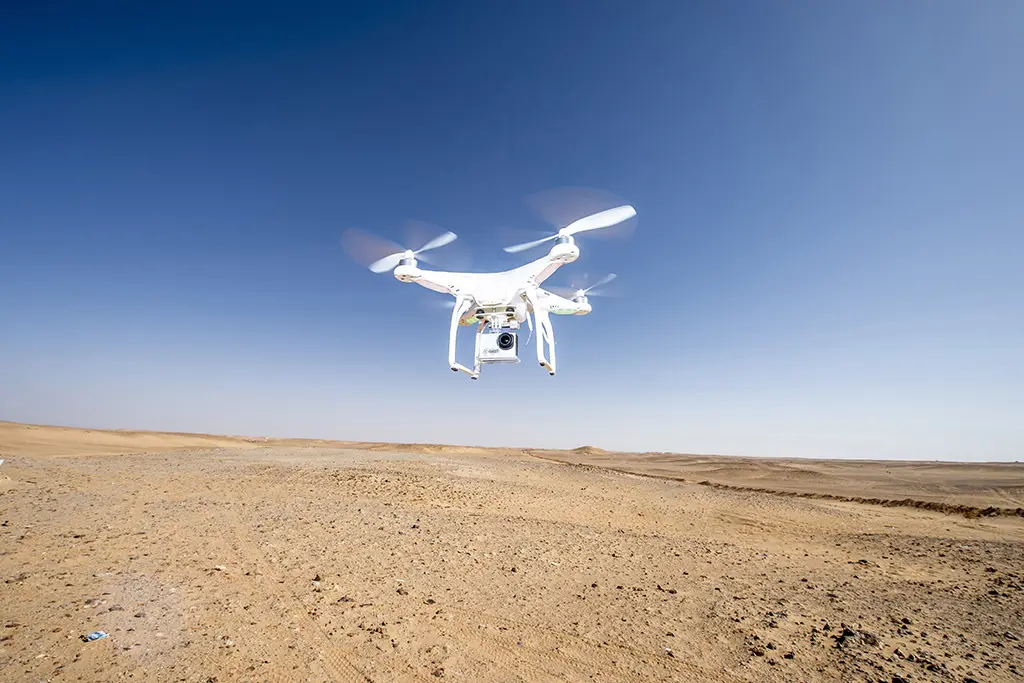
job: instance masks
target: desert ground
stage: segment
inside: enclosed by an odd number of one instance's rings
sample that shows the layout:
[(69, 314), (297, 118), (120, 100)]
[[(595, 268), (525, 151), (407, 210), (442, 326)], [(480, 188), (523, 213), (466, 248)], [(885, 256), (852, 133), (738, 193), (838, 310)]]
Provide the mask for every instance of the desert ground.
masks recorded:
[[(778, 460), (599, 451), (533, 451), (106, 431), (0, 423), (0, 679), (7, 681), (880, 681), (1024, 681), (1024, 465)], [(86, 643), (81, 637), (100, 629), (109, 636)]]

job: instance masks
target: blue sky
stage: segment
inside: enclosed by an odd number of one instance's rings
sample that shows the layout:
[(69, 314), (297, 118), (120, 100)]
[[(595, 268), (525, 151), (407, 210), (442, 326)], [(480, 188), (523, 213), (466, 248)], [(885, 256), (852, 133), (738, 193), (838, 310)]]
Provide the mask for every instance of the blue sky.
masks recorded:
[[(0, 14), (0, 413), (0, 419), (90, 426), (406, 441), (795, 456), (988, 460), (1020, 460), (1024, 434), (1024, 144), (1024, 4), (1017, 2), (858, 2), (363, 3), (361, 7), (253, 3), (60, 5), (28, 2)], [(630, 239), (581, 240), (584, 256), (550, 281), (565, 285), (575, 274), (617, 272), (623, 297), (597, 300), (592, 316), (554, 318), (560, 374), (552, 379), (532, 362), (488, 369), (477, 383), (446, 368), (447, 314), (431, 306), (437, 295), (361, 269), (344, 255), (339, 239), (349, 226), (400, 239), (404, 222), (417, 219), (457, 233), (475, 271), (511, 267), (540, 254), (511, 256), (500, 251), (508, 229), (543, 230), (548, 226), (523, 201), (536, 192), (576, 185), (610, 191), (638, 208), (637, 229)]]

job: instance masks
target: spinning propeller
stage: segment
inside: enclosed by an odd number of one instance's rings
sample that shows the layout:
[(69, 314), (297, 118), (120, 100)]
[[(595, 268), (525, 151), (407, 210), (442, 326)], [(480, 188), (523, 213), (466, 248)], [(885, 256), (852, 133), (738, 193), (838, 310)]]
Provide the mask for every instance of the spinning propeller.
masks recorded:
[(342, 246), (354, 260), (375, 273), (382, 273), (394, 269), (405, 258), (418, 258), (428, 263), (433, 263), (431, 258), (422, 254), (452, 243), (458, 236), (451, 232), (445, 232), (431, 239), (418, 249), (414, 250), (358, 229), (350, 229), (342, 236)]
[(555, 233), (540, 239), (503, 248), (506, 253), (517, 253), (534, 247), (562, 236), (570, 236), (582, 232), (611, 227), (627, 220), (635, 216), (636, 212), (632, 206), (625, 205), (605, 210), (579, 219), (562, 228)]
[(574, 286), (566, 287), (544, 287), (553, 293), (568, 299), (590, 296), (610, 296), (609, 292), (593, 291), (597, 288), (609, 283), (618, 276), (614, 273), (609, 273), (589, 286), (578, 288)]

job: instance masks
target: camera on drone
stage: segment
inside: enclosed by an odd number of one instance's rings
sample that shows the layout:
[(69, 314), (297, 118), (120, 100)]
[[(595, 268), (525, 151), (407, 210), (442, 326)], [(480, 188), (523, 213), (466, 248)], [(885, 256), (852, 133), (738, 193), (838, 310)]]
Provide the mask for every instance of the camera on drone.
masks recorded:
[(476, 342), (476, 359), (479, 364), (496, 363), (519, 363), (518, 352), (519, 348), (518, 341), (518, 332), (514, 329), (507, 327), (501, 327), (493, 328), (488, 326), (477, 335)]

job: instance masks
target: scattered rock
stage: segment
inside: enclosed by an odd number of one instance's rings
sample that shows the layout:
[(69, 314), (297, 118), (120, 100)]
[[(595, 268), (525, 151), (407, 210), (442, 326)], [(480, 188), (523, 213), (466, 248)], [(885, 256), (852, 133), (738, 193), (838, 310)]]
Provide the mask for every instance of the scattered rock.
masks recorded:
[(836, 637), (836, 647), (843, 648), (848, 646), (862, 643), (870, 646), (874, 646), (878, 644), (877, 638), (874, 634), (864, 631), (857, 631), (845, 625), (841, 634)]

